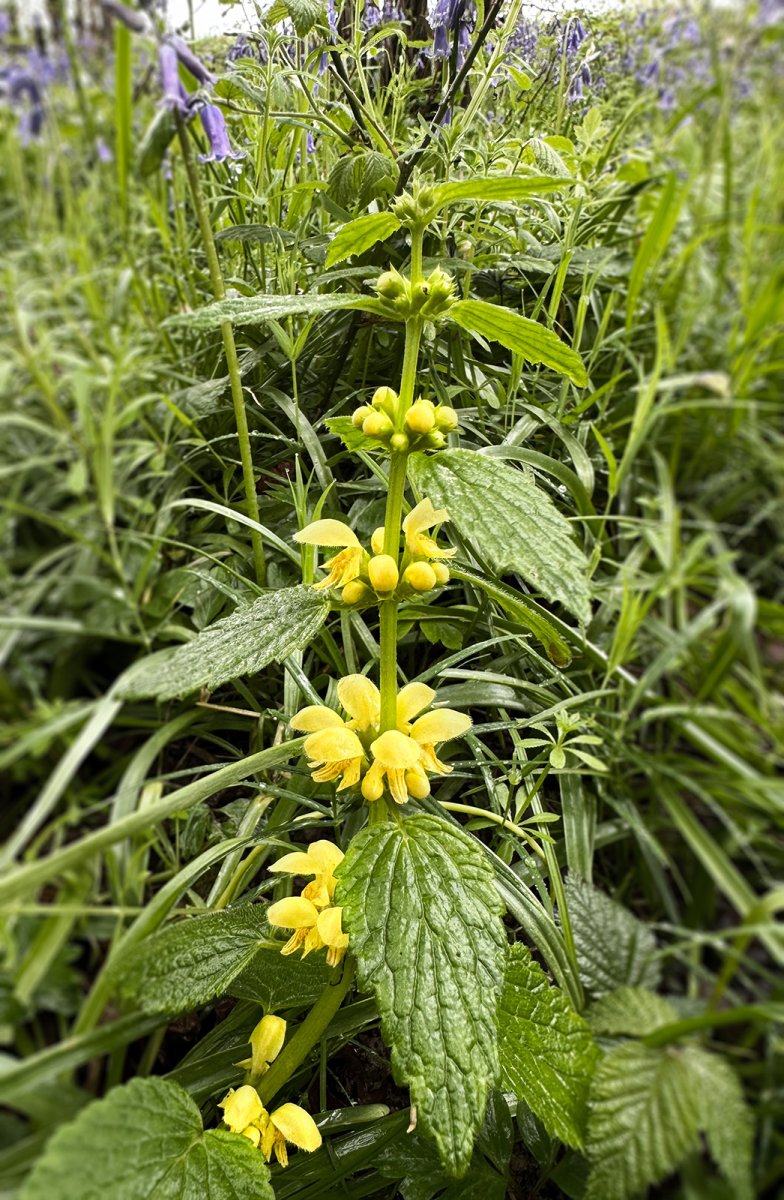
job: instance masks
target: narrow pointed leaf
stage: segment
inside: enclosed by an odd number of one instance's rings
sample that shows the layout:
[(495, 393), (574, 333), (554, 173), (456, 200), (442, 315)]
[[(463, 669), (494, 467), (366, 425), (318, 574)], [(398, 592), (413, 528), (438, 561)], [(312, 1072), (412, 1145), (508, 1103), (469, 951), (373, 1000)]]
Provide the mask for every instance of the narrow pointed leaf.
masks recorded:
[(497, 1079), (496, 1009), (503, 978), (506, 942), (492, 869), (477, 843), (458, 828), (424, 813), (403, 821), (372, 826), (355, 837), (338, 871), (337, 903), (343, 905), (343, 920), (358, 967), (360, 986), (375, 993), (385, 1042), (390, 1048), (395, 1079), (409, 1086), (420, 1129), (433, 1138), (447, 1171), (460, 1176), (470, 1163), (475, 1135), (482, 1126), (489, 1091)]
[(478, 176), (467, 180), (442, 184), (435, 188), (436, 196), (435, 206), (439, 208), (463, 200), (481, 202), (525, 200), (559, 191), (574, 184), (574, 180), (567, 178), (556, 178), (549, 175), (511, 175), (509, 176), (487, 177)]
[(186, 695), (201, 688), (212, 689), (232, 679), (256, 673), (269, 663), (282, 660), (308, 645), (324, 623), (329, 611), (328, 603), (316, 592), (302, 586), (267, 592), (249, 605), (216, 622), (199, 633), (189, 642), (172, 650), (161, 651), (142, 660), (128, 672), (118, 691), (123, 698), (155, 697), (159, 699), (170, 699)]
[(499, 343), (529, 362), (542, 364), (566, 376), (578, 387), (586, 386), (588, 378), (580, 355), (560, 339), (554, 331), (505, 307), (478, 300), (458, 300), (448, 311), (448, 317), (467, 331)]
[(391, 213), (380, 212), (365, 215), (347, 223), (339, 230), (330, 244), (326, 258), (326, 264), (328, 268), (344, 260), (352, 255), (361, 254), (377, 242), (385, 239), (400, 228), (400, 221)]
[(215, 302), (192, 312), (175, 314), (163, 323), (168, 327), (187, 327), (194, 330), (205, 330), (218, 328), (225, 322), (242, 325), (260, 325), (290, 316), (303, 315), (314, 317), (339, 309), (361, 309), (374, 302), (371, 297), (365, 299), (355, 294), (319, 294), (310, 293), (302, 295), (263, 295), (248, 297), (235, 297)]

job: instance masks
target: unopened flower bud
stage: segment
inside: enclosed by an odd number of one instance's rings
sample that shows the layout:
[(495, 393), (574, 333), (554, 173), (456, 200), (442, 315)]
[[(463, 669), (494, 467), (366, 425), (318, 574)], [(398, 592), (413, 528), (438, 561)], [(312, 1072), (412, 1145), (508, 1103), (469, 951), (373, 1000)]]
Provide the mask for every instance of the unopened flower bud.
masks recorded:
[(365, 419), (372, 414), (372, 409), (368, 406), (365, 405), (358, 408), (353, 412), (351, 419), (353, 426), (358, 429), (362, 427)]
[(363, 420), (362, 430), (367, 436), (379, 438), (387, 436), (393, 431), (393, 426), (390, 418), (383, 413), (374, 411)]
[(430, 564), (434, 572), (436, 579), (438, 585), (443, 586), (450, 580), (450, 572), (448, 568), (444, 563), (435, 562)]
[(384, 788), (383, 778), (374, 778), (367, 773), (362, 780), (361, 785), (361, 790), (364, 798), (369, 802), (373, 802), (379, 800), (383, 794)]
[(379, 555), (383, 553), (385, 537), (385, 528), (382, 526), (376, 528), (373, 533), (371, 539), (371, 547), (375, 555)]
[(430, 275), (427, 280), (428, 289), (431, 300), (441, 300), (452, 296), (454, 282), (452, 276), (447, 272), (437, 266)]
[(352, 580), (343, 587), (341, 595), (343, 602), (348, 605), (355, 605), (370, 598), (370, 593), (366, 585), (359, 580)]
[(381, 593), (392, 592), (397, 585), (399, 577), (398, 568), (394, 560), (390, 555), (382, 553), (371, 558), (368, 565), (368, 574), (372, 585), (376, 592)]
[(412, 432), (419, 434), (428, 434), (435, 426), (435, 415), (433, 406), (426, 401), (420, 400), (413, 404), (406, 414), (405, 420), (408, 427)]
[(435, 423), (438, 428), (446, 432), (451, 431), (456, 429), (458, 425), (458, 418), (457, 414), (453, 408), (447, 405), (439, 405), (435, 411)]
[(418, 800), (424, 800), (430, 793), (430, 784), (426, 776), (413, 771), (405, 772), (405, 785), (408, 792), (411, 797)]
[(383, 273), (377, 280), (375, 286), (376, 290), (380, 296), (386, 299), (393, 300), (398, 298), (404, 295), (407, 286), (406, 281), (403, 277), (396, 269), (392, 269)]
[(404, 581), (417, 592), (426, 592), (431, 590), (436, 586), (437, 578), (432, 565), (426, 561), (412, 562), (404, 571)]
[(398, 398), (398, 394), (391, 387), (383, 386), (376, 389), (372, 398), (371, 403), (375, 409), (380, 409), (391, 416), (397, 406)]
[(429, 286), (427, 282), (420, 281), (413, 286), (411, 297), (411, 312), (419, 312), (427, 302), (429, 298)]
[(446, 442), (445, 434), (440, 429), (433, 429), (428, 436), (427, 443), (429, 447), (436, 449), (442, 448)]
[(409, 448), (409, 438), (405, 433), (399, 432), (394, 434), (390, 440), (390, 448), (394, 451), (400, 453), (406, 452)]
[(459, 257), (465, 260), (473, 258), (474, 252), (474, 246), (470, 239), (463, 239), (456, 245), (457, 253)]

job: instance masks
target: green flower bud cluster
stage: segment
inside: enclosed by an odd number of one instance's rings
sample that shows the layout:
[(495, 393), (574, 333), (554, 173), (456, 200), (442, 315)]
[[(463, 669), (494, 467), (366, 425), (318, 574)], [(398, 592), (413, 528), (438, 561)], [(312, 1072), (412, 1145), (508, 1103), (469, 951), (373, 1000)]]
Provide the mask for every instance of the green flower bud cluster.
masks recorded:
[(446, 433), (456, 430), (458, 423), (457, 414), (449, 405), (436, 405), (430, 400), (418, 399), (403, 414), (398, 395), (391, 387), (380, 387), (375, 392), (370, 405), (363, 405), (357, 408), (352, 415), (352, 424), (369, 438), (384, 445), (392, 452), (403, 453), (420, 449), (439, 449), (446, 443)]
[(388, 309), (390, 317), (401, 321), (416, 316), (426, 321), (434, 321), (445, 314), (455, 299), (453, 276), (440, 268), (435, 268), (427, 279), (412, 284), (393, 267), (379, 277), (375, 285), (377, 293)]
[(392, 210), (401, 223), (409, 227), (426, 225), (432, 218), (436, 205), (436, 190), (431, 186), (419, 186), (414, 189), (413, 193), (401, 195), (392, 205)]

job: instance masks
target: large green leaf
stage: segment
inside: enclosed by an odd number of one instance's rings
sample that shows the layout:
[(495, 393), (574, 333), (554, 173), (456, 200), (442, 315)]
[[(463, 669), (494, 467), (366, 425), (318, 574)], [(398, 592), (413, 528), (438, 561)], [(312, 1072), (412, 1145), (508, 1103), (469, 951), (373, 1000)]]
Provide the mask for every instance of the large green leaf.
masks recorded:
[(324, 0), (284, 0), (285, 6), (291, 18), (298, 36), (303, 37), (307, 35), (321, 15), (324, 9)]
[(694, 1076), (683, 1053), (672, 1049), (653, 1049), (632, 1041), (614, 1049), (602, 1060), (596, 1070), (591, 1090), (587, 1150), (591, 1166), (585, 1200), (630, 1200), (673, 1171), (696, 1145), (700, 1118), (700, 1100)]
[(268, 1170), (260, 1152), (244, 1137), (214, 1130), (204, 1132), (199, 1108), (181, 1087), (158, 1078), (136, 1079), (111, 1091), (106, 1098), (91, 1104), (53, 1136), (22, 1189), (20, 1200), (223, 1200), (274, 1200)]
[(705, 1134), (711, 1155), (730, 1184), (734, 1200), (753, 1200), (752, 1165), (754, 1125), (752, 1116), (746, 1104), (738, 1077), (730, 1065), (717, 1055), (709, 1053), (696, 1046), (687, 1046), (684, 1052), (694, 1078), (700, 1106), (700, 1125)]
[(352, 255), (361, 254), (377, 242), (385, 239), (400, 228), (400, 221), (392, 213), (380, 212), (361, 216), (343, 226), (337, 233), (330, 244), (326, 258), (326, 266), (330, 267)]
[(655, 957), (656, 943), (652, 932), (625, 908), (589, 883), (569, 875), (566, 886), (567, 907), (583, 985), (593, 996), (600, 996), (625, 986), (655, 989), (660, 978), (660, 967)]
[(317, 316), (335, 310), (367, 307), (373, 301), (353, 294), (327, 294), (309, 293), (302, 295), (261, 295), (250, 297), (236, 297), (215, 302), (191, 312), (174, 314), (163, 323), (167, 326), (186, 326), (195, 330), (205, 330), (218, 328), (225, 322), (243, 325), (256, 325), (295, 315)]
[(447, 508), (452, 522), (461, 534), (474, 543), (478, 552), (499, 575), (512, 571), (521, 574), (531, 586), (551, 601), (558, 601), (585, 624), (590, 618), (590, 591), (587, 560), (573, 538), (571, 526), (530, 474), (474, 451), (459, 449), (448, 449), (431, 456), (416, 454), (410, 458), (410, 473), (416, 487), (436, 504)]
[(158, 652), (140, 661), (128, 671), (116, 694), (124, 698), (156, 697), (163, 700), (183, 696), (202, 688), (212, 689), (232, 679), (255, 674), (270, 662), (280, 661), (308, 645), (324, 623), (329, 611), (328, 603), (317, 591), (299, 586), (267, 592), (251, 603), (203, 630), (189, 642), (177, 648)]
[(592, 1031), (597, 1034), (622, 1035), (644, 1037), (658, 1028), (674, 1023), (678, 1018), (677, 1012), (668, 1000), (642, 987), (622, 987), (601, 997), (588, 1010), (586, 1018)]
[(188, 917), (146, 939), (118, 962), (115, 971), (125, 995), (136, 1000), (144, 1011), (175, 1014), (193, 1009), (228, 991), (233, 995), (254, 1000), (272, 1010), (288, 1005), (308, 1003), (318, 996), (328, 980), (330, 973), (323, 960), (291, 960), (281, 956), (279, 946), (271, 942), (262, 906), (244, 905), (236, 909)]
[(499, 1051), (503, 1081), (539, 1118), (549, 1133), (576, 1149), (582, 1146), (586, 1123), (588, 1091), (598, 1052), (587, 1024), (572, 1008), (564, 993), (550, 984), (543, 970), (533, 961), (527, 947), (516, 945), (511, 947), (498, 1012)]
[(467, 180), (440, 184), (435, 189), (436, 196), (435, 207), (439, 208), (455, 202), (466, 200), (480, 202), (524, 200), (558, 191), (574, 184), (574, 179), (537, 175), (508, 175), (510, 176), (486, 177), (477, 176)]
[(448, 310), (448, 317), (467, 331), (499, 343), (530, 362), (542, 364), (564, 375), (580, 388), (586, 386), (588, 378), (580, 355), (560, 339), (556, 333), (543, 325), (505, 307), (478, 300), (456, 301)]
[(338, 871), (337, 902), (343, 906), (344, 925), (357, 961), (360, 986), (374, 992), (381, 1016), (384, 1040), (390, 1048), (395, 1079), (409, 1086), (419, 1128), (434, 1138), (443, 1163), (451, 1174), (462, 1174), (470, 1162), (475, 1134), (482, 1125), (489, 1090), (497, 1078), (496, 1009), (503, 976), (506, 942), (493, 872), (478, 844), (458, 827), (426, 814), (370, 827), (355, 837)]

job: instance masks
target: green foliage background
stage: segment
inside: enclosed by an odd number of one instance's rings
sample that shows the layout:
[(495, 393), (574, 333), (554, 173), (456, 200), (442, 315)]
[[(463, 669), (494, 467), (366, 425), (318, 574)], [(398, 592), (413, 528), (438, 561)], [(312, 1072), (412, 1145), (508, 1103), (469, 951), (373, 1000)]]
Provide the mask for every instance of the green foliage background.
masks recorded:
[[(473, 522), (448, 590), (404, 609), (400, 665), (476, 722), (427, 808), (476, 836), (506, 907), (512, 953), (500, 1002), (500, 1075), (463, 1182), (448, 1177), (423, 1129), (406, 1135), (408, 1095), (392, 1083), (378, 1024), (386, 1003), (356, 992), (331, 1020), (323, 1046), (287, 1083), (287, 1097), (307, 1097), (330, 1147), (272, 1174), (275, 1196), (564, 1196), (610, 1200), (643, 1193), (689, 1198), (775, 1194), (784, 1177), (781, 1044), (782, 688), (784, 629), (782, 364), (784, 158), (775, 31), (763, 37), (750, 15), (702, 13), (702, 38), (714, 51), (712, 81), (685, 84), (671, 113), (621, 73), (596, 104), (574, 108), (553, 79), (531, 80), (486, 44), (473, 65), (469, 89), (416, 165), (419, 178), (441, 183), (538, 171), (569, 180), (544, 197), (455, 202), (428, 232), (424, 265), (454, 271), (462, 299), (503, 305), (553, 331), (583, 355), (587, 388), (453, 325), (425, 344), (419, 367), (422, 393), (457, 408), (461, 430), (449, 443), (515, 470), (521, 507), (535, 482), (561, 515), (547, 532), (534, 505), (529, 550), (554, 572), (538, 589), (509, 553), (510, 496), (482, 496), (431, 458), (417, 468), (423, 489)], [(290, 589), (292, 608), (255, 584), (229, 385), (207, 268), (180, 155), (157, 109), (156, 83), (122, 29), (110, 82), (95, 63), (79, 63), (81, 92), (57, 90), (43, 141), (23, 149), (7, 109), (0, 109), (2, 594), (0, 679), (4, 957), (0, 986), (0, 1177), (3, 1196), (71, 1196), (74, 1116), (109, 1173), (92, 1181), (95, 1192), (127, 1198), (110, 1154), (127, 1121), (151, 1137), (180, 1105), (186, 1137), (154, 1152), (178, 1164), (144, 1195), (202, 1195), (204, 1163), (223, 1152), (217, 1109), (263, 1004), (285, 1012), (293, 1029), (323, 985), (322, 965), (281, 960), (256, 904), (283, 894), (264, 866), (288, 844), (333, 835), (344, 847), (364, 822), (363, 805), (338, 808), (297, 757), (277, 749), (287, 716), (378, 655), (377, 630), (366, 613), (326, 614), (301, 586), (314, 580), (313, 552), (291, 541), (319, 501), (367, 540), (384, 515), (378, 458), (349, 452), (339, 423), (378, 386), (398, 381), (403, 342), (397, 327), (321, 298), (362, 289), (408, 254), (401, 231), (337, 262), (334, 232), (372, 206), (387, 211), (403, 155), (417, 145), (449, 79), (400, 56), (387, 80), (382, 55), (401, 30), (344, 28), (339, 50), (350, 93), (334, 71), (313, 75), (327, 37), (321, 11), (290, 8), (308, 42), (268, 25), (269, 61), (243, 59), (217, 83), (235, 142), (249, 151), (241, 169), (200, 167), (236, 327), (270, 589)], [(268, 1195), (266, 1171), (244, 1148), (229, 1151), (224, 1195)], [(567, 524), (590, 567), (593, 616), (557, 554)], [(260, 294), (308, 299), (300, 315), (256, 311)], [(176, 649), (173, 683), (148, 655)], [(296, 621), (312, 640), (304, 651), (287, 645)], [(96, 136), (113, 147), (113, 162), (98, 159)], [(623, 36), (608, 15), (604, 36)]]

